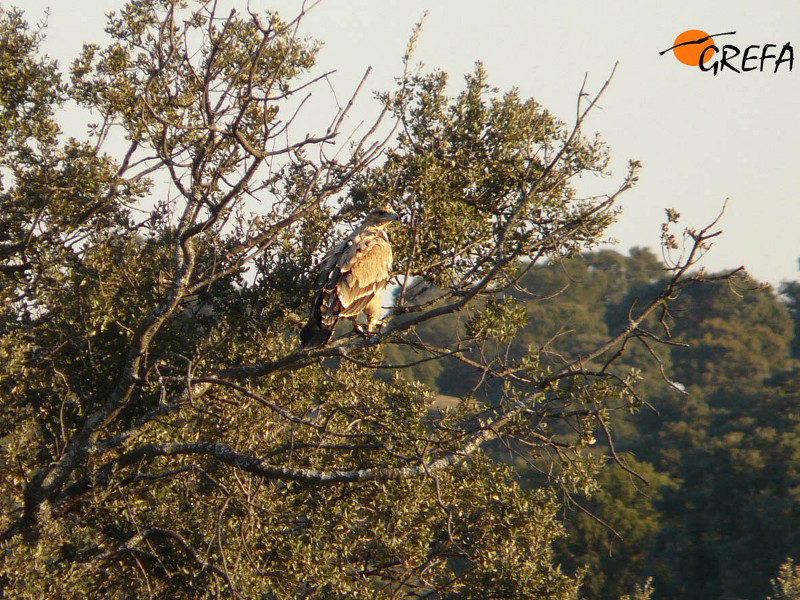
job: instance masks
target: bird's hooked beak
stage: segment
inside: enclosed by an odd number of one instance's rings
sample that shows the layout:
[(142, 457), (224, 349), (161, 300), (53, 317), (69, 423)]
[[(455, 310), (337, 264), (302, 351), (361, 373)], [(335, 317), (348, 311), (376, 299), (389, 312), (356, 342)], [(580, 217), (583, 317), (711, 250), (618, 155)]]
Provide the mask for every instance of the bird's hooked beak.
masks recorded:
[(388, 206), (376, 210), (372, 213), (372, 217), (375, 222), (383, 226), (388, 226), (391, 222), (395, 221), (399, 221), (399, 216)]

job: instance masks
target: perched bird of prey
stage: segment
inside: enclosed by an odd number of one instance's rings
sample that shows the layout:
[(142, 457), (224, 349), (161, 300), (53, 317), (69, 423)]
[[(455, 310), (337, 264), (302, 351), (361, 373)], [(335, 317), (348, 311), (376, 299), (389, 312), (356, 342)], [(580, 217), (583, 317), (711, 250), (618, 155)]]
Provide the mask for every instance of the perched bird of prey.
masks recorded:
[[(399, 217), (389, 206), (371, 211), (366, 217), (363, 223), (333, 249), (322, 263), (314, 287), (314, 294), (309, 321), (300, 332), (301, 349), (314, 348), (327, 343), (339, 318), (347, 318), (353, 321), (356, 329), (361, 332), (374, 333), (381, 325), (381, 294), (388, 282), (392, 265), (392, 251), (386, 231), (390, 224)], [(366, 332), (357, 324), (356, 319), (363, 311), (367, 319)]]

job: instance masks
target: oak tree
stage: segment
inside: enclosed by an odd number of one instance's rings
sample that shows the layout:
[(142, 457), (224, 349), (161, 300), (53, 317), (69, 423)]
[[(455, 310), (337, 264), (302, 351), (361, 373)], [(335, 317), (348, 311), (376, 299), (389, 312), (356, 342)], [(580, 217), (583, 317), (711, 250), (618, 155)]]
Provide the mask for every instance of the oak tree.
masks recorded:
[[(588, 450), (598, 435), (608, 440), (611, 459), (625, 466), (610, 440), (613, 412), (641, 407), (632, 374), (614, 369), (620, 354), (635, 338), (662, 339), (643, 325), (686, 283), (698, 278), (689, 271), (716, 232), (711, 227), (690, 232), (686, 251), (651, 302), (632, 307), (624, 326), (559, 364), (540, 360), (540, 348), (521, 354), (466, 352), (471, 348), (509, 344), (525, 316), (508, 292), (533, 293), (520, 285), (530, 268), (595, 246), (615, 216), (617, 197), (636, 181), (637, 162), (606, 196), (582, 198), (573, 187), (578, 175), (606, 170), (609, 154), (598, 138), (584, 136), (585, 120), (602, 93), (580, 89), (573, 123), (562, 122), (533, 100), (492, 89), (480, 64), (451, 97), (445, 73), (411, 69), (410, 53), (396, 89), (381, 95), (372, 126), (360, 134), (343, 129), (361, 85), (342, 107), (332, 103), (329, 124), (316, 132), (299, 125), (306, 99), (326, 78), (313, 70), (318, 45), (303, 36), (301, 15), (284, 20), (274, 13), (223, 11), (215, 1), (133, 0), (108, 20), (109, 44), (85, 46), (65, 81), (56, 62), (39, 51), (44, 30), (30, 27), (16, 8), (0, 12), (0, 204), (0, 376), (2, 453), (0, 457), (0, 588), (5, 597), (116, 598), (332, 598), (463, 597), (574, 598), (579, 584), (553, 562), (551, 544), (563, 533), (557, 514), (564, 495), (592, 490), (602, 458)], [(392, 233), (396, 259), (394, 317), (378, 334), (364, 337), (342, 328), (324, 348), (300, 351), (296, 334), (305, 316), (316, 264), (334, 241), (369, 207), (389, 202), (405, 225)], [(489, 403), (467, 395), (451, 409), (431, 411), (432, 393), (382, 353), (391, 345), (413, 350), (423, 362), (453, 356), (503, 392)], [(549, 474), (540, 487), (522, 490), (509, 466), (489, 459), (486, 443), (501, 443)], [(459, 312), (469, 316), (466, 337), (423, 343), (414, 327)], [(88, 107), (94, 119), (87, 140), (64, 139), (58, 125), (60, 111), (71, 101)]]

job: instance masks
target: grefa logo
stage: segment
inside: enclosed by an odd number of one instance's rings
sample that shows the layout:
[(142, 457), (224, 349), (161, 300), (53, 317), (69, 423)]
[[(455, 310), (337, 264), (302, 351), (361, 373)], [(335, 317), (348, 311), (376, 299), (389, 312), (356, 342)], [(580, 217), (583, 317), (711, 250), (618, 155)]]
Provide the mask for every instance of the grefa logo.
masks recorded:
[(673, 46), (660, 52), (661, 56), (671, 51), (680, 62), (691, 67), (697, 67), (702, 71), (711, 73), (715, 76), (725, 72), (741, 74), (755, 71), (776, 73), (780, 70), (791, 71), (793, 67), (794, 55), (791, 43), (787, 42), (781, 45), (773, 43), (759, 44), (743, 44), (725, 43), (720, 46), (714, 39), (737, 34), (733, 31), (714, 34), (708, 34), (702, 30), (692, 29), (683, 32), (676, 37)]

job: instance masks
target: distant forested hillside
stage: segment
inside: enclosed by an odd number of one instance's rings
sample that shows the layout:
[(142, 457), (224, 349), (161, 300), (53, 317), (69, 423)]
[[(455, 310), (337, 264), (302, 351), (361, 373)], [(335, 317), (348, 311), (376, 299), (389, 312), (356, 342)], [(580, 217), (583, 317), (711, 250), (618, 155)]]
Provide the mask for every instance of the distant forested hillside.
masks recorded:
[[(573, 498), (575, 508), (565, 515), (569, 536), (558, 548), (565, 569), (587, 569), (581, 594), (589, 600), (616, 598), (653, 576), (654, 598), (674, 600), (766, 598), (782, 563), (788, 558), (800, 559), (800, 348), (800, 283), (784, 283), (779, 290), (741, 276), (734, 280), (685, 286), (667, 311), (651, 322), (649, 331), (672, 342), (665, 346), (644, 335), (632, 341), (624, 360), (637, 380), (633, 385), (646, 405), (626, 416), (623, 405), (614, 419), (613, 444), (618, 457), (649, 482), (649, 486), (610, 461), (600, 478), (601, 487), (587, 498)], [(445, 360), (420, 362), (411, 373), (441, 394), (490, 402), (500, 396), (491, 372), (478, 373), (469, 362), (472, 355), (497, 356), (497, 365), (534, 349), (543, 363), (559, 366), (563, 356), (576, 356), (623, 327), (630, 307), (649, 300), (662, 286), (651, 274), (659, 272), (659, 259), (648, 250), (634, 249), (627, 256), (608, 250), (528, 270), (520, 288), (539, 291), (536, 296), (519, 293), (492, 300), (518, 316), (521, 329), (508, 345), (500, 334), (494, 344), (470, 344), (470, 329), (480, 326), (468, 311), (416, 328), (421, 340), (438, 345), (461, 338), (463, 353)], [(425, 354), (394, 346), (386, 351), (391, 362), (419, 362)], [(532, 486), (542, 477), (534, 463), (513, 459), (521, 478)], [(598, 439), (598, 449), (608, 453), (608, 440)], [(498, 457), (506, 456), (502, 448), (495, 449)]]

